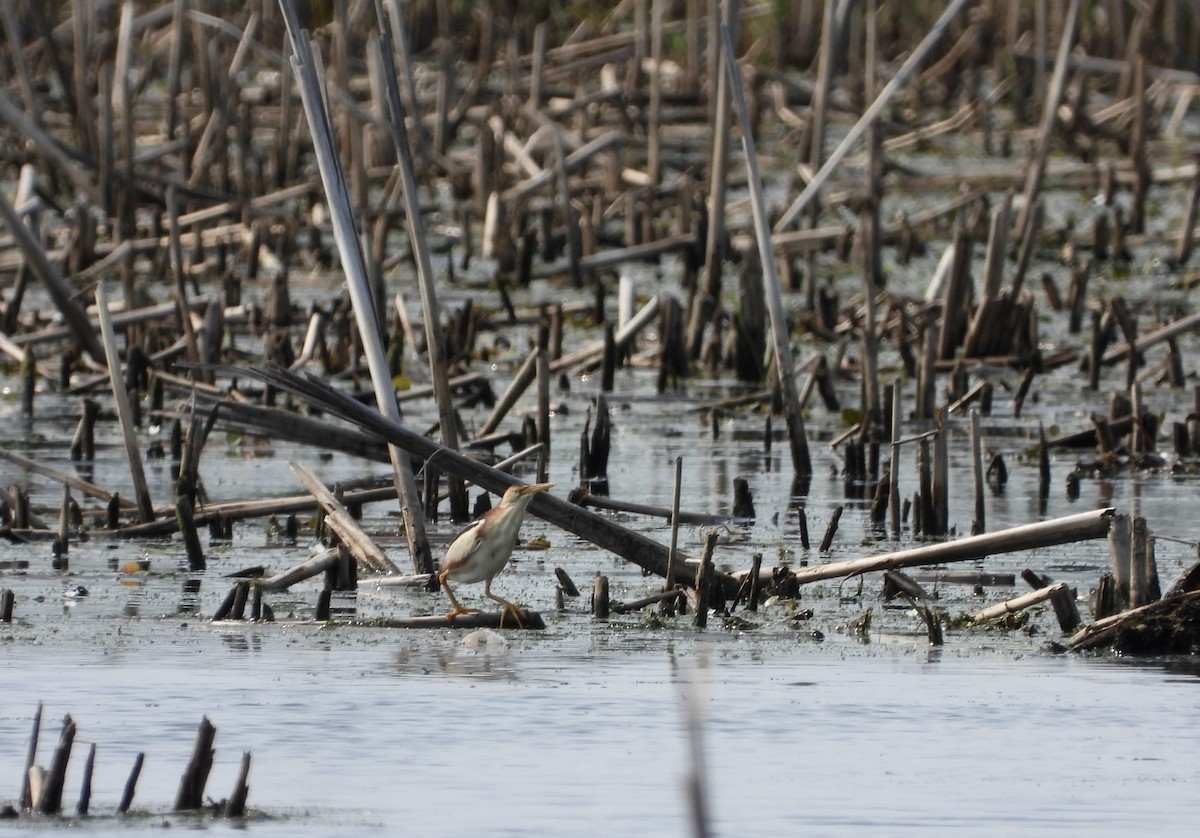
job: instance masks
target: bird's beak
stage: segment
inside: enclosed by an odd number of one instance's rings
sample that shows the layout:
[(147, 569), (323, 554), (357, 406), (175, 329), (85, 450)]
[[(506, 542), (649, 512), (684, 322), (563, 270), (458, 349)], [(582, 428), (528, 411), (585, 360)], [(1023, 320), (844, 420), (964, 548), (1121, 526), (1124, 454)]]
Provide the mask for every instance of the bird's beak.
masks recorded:
[(556, 485), (552, 483), (542, 483), (524, 486), (522, 494), (530, 495), (533, 494), (547, 491)]

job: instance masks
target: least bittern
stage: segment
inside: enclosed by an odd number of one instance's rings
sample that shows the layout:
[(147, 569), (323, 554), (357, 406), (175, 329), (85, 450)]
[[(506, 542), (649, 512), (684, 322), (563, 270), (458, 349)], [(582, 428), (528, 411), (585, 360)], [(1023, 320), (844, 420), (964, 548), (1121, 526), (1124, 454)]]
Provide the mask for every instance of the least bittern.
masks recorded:
[(505, 492), (498, 506), (490, 510), (455, 539), (441, 563), (438, 579), (450, 599), (453, 608), (446, 616), (452, 618), (479, 610), (464, 608), (459, 602), (448, 582), (465, 583), (485, 582), (484, 595), (502, 606), (501, 626), (507, 613), (521, 626), (521, 608), (491, 592), (492, 579), (507, 565), (515, 546), (517, 534), (527, 507), (536, 494), (552, 488), (554, 483), (510, 486)]

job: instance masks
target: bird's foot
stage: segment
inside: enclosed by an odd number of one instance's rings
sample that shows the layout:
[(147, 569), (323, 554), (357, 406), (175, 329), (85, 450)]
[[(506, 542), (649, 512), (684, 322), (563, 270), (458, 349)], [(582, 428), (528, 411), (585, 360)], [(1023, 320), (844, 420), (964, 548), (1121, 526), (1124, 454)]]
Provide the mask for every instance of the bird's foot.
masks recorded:
[(523, 628), (522, 618), (526, 616), (526, 610), (511, 603), (506, 602), (502, 604), (499, 623), (499, 627), (503, 629), (506, 616), (511, 616), (512, 620), (516, 623), (516, 627), (520, 629)]
[(460, 606), (456, 606), (444, 616), (448, 619), (453, 620), (459, 616), (475, 613), (479, 613), (479, 609), (469, 608), (465, 608)]

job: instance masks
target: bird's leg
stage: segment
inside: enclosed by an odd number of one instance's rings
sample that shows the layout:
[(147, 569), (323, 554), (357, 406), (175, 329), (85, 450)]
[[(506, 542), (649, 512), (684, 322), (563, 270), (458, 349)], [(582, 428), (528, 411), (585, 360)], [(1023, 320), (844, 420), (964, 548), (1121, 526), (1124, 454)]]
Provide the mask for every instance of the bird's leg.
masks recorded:
[(516, 623), (518, 628), (523, 628), (521, 617), (525, 612), (524, 609), (492, 593), (490, 589), (491, 579), (485, 580), (485, 588), (484, 595), (501, 605), (502, 609), (499, 625), (502, 629), (505, 615), (511, 615)]
[(464, 608), (459, 602), (449, 585), (445, 574), (439, 574), (439, 581), (450, 600), (453, 607), (451, 611), (446, 614), (446, 618), (453, 619), (464, 614), (475, 613), (479, 609), (472, 609)]

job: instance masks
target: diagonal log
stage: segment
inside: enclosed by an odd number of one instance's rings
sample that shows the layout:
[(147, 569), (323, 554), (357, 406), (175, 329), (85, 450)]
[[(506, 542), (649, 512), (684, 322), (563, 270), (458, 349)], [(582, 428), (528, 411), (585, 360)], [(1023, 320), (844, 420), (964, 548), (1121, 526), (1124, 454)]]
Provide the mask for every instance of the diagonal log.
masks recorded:
[[(373, 409), (332, 388), (322, 379), (313, 375), (300, 375), (278, 367), (238, 369), (235, 374), (248, 375), (291, 392), (307, 402), (381, 437), (390, 444), (437, 464), (445, 472), (451, 472), (491, 492), (502, 494), (507, 488), (520, 482), (502, 471), (445, 448), (437, 443), (383, 416)], [(667, 570), (668, 547), (561, 498), (543, 493), (536, 496), (529, 506), (529, 512), (596, 545), (638, 565), (648, 572), (665, 577)], [(676, 579), (689, 587), (695, 584), (696, 568), (682, 563), (673, 570)], [(736, 592), (737, 582), (727, 574), (718, 573), (717, 577), (728, 592)]]

